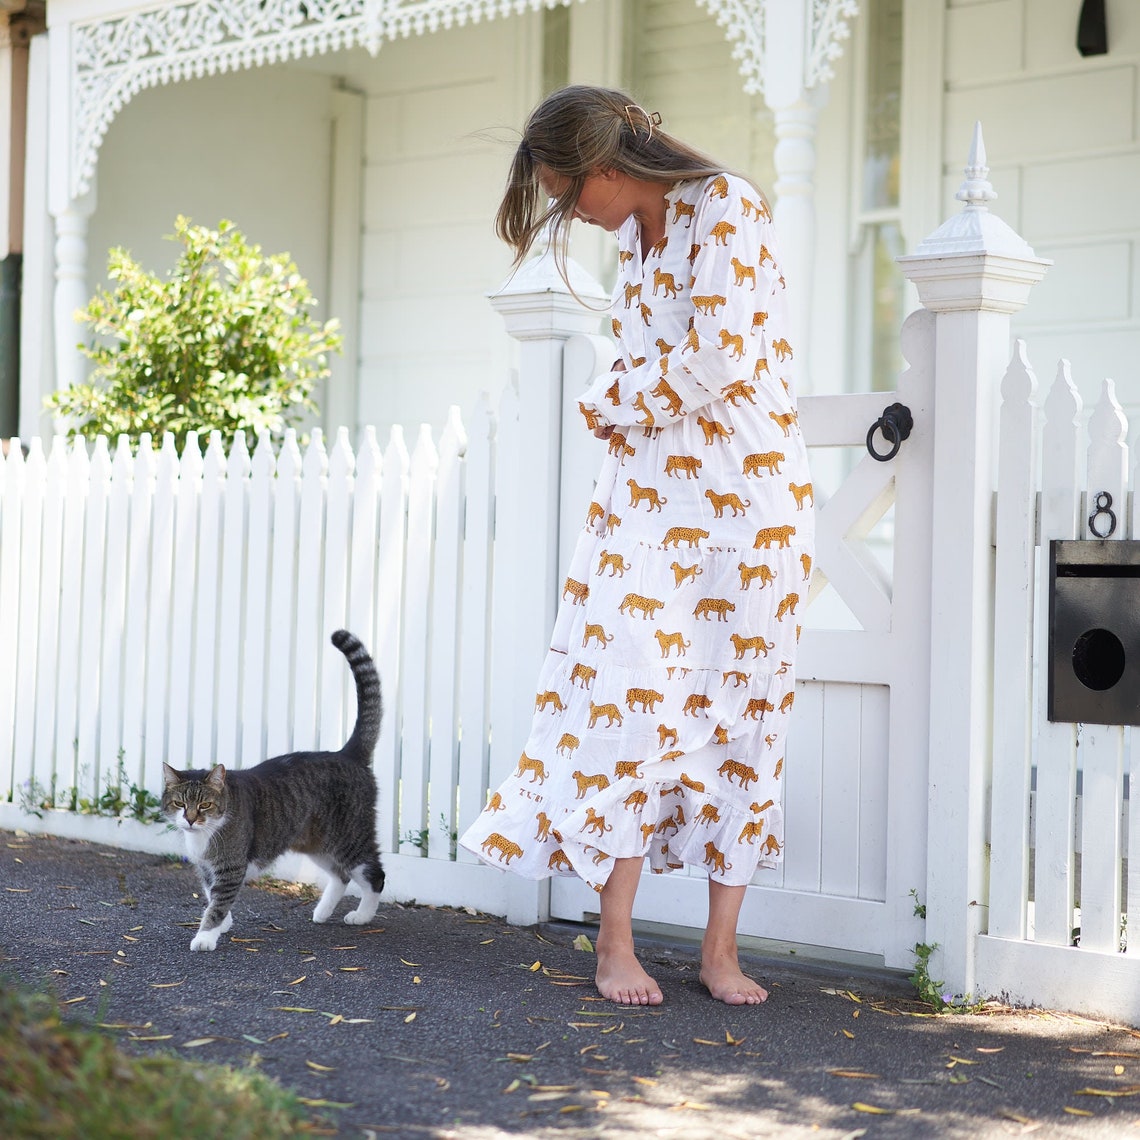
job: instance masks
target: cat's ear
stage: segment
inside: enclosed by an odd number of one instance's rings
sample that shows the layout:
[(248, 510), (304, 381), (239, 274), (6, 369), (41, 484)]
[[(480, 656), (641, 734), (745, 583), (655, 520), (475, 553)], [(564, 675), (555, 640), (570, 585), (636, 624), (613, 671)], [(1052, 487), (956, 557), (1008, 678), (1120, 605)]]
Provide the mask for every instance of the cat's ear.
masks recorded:
[(176, 770), (164, 761), (163, 767), (166, 788), (172, 787), (182, 782), (182, 775)]
[(226, 771), (223, 765), (219, 764), (214, 766), (206, 777), (206, 782), (218, 790), (222, 790), (225, 785), (225, 781)]

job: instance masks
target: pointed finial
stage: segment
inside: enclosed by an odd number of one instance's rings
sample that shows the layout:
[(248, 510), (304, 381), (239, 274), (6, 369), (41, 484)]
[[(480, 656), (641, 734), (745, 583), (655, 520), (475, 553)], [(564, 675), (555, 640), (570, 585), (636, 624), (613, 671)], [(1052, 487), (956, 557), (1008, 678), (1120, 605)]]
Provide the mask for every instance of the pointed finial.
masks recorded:
[(989, 168), (987, 164), (985, 148), (980, 120), (975, 122), (968, 162), (965, 172), (966, 177), (955, 196), (957, 200), (965, 202), (968, 208), (987, 210), (986, 203), (996, 199), (997, 195), (988, 179)]

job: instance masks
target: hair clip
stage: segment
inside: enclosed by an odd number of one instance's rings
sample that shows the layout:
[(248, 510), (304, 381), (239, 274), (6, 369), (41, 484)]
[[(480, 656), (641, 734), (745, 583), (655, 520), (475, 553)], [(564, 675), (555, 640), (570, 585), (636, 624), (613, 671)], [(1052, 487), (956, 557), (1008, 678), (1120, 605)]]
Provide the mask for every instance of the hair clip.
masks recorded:
[(661, 126), (662, 118), (659, 112), (650, 113), (638, 104), (625, 105), (624, 109), (631, 131), (637, 132), (631, 112), (636, 110), (645, 118), (648, 132), (647, 141), (652, 139), (654, 128)]

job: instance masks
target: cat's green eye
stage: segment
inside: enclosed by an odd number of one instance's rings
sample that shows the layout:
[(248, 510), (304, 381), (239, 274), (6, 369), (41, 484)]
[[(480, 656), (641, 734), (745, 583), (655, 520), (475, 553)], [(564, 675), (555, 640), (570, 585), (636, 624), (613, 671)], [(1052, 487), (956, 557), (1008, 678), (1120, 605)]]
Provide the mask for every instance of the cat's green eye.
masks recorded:
[(209, 801), (201, 801), (198, 808), (202, 811), (207, 811), (212, 810), (214, 806), (213, 802)]
[(185, 807), (184, 801), (178, 799), (174, 799), (170, 801), (172, 807), (180, 809)]

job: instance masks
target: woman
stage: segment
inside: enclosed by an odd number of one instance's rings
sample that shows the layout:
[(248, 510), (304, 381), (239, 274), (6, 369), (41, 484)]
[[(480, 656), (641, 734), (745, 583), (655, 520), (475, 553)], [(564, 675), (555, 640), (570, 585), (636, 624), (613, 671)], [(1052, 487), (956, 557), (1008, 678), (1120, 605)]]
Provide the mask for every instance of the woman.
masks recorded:
[(658, 874), (690, 864), (708, 872), (709, 910), (700, 977), (714, 998), (733, 1004), (761, 1003), (768, 993), (739, 969), (735, 929), (745, 890), (757, 867), (777, 865), (783, 842), (780, 779), (791, 706), (798, 613), (811, 572), (812, 491), (790, 378), (785, 295), (767, 202), (753, 185), (658, 129), (660, 121), (622, 92), (576, 85), (553, 93), (531, 114), (516, 152), (495, 228), (521, 261), (549, 222), (563, 269), (569, 224), (575, 217), (617, 234), (620, 266), (610, 311), (621, 357), (580, 399), (585, 425), (610, 442), (565, 587), (549, 654), (539, 677), (533, 726), (515, 774), (498, 791), (462, 841), (488, 861), (529, 877), (576, 873), (601, 893), (596, 978), (601, 995), (624, 1004), (658, 1004), (663, 994), (636, 958), (631, 923), (633, 902), (645, 857)]

